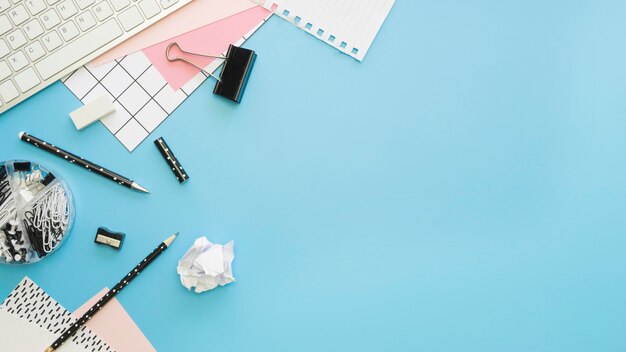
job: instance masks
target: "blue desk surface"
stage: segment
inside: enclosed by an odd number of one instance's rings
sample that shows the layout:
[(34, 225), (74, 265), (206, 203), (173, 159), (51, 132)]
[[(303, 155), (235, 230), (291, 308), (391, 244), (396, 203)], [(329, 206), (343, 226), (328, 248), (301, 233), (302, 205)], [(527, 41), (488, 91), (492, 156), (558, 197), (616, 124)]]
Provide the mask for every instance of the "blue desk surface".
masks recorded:
[[(211, 94), (213, 82), (207, 82), (131, 155), (100, 125), (77, 133), (66, 114), (81, 104), (58, 82), (0, 118), (0, 159), (23, 158), (41, 161), (64, 175), (74, 189), (79, 213), (72, 236), (59, 251), (40, 264), (23, 267), (0, 267), (0, 296), (4, 296), (26, 274), (71, 310), (105, 286), (110, 286), (161, 240), (175, 231), (182, 233), (173, 246), (118, 298), (159, 351), (617, 351), (626, 349), (625, 321), (626, 269), (626, 47), (624, 43), (626, 4), (610, 1), (398, 1), (364, 62), (359, 64), (275, 17), (246, 44), (260, 55), (242, 105), (236, 106)], [(177, 279), (176, 262), (201, 234), (218, 243), (236, 240), (235, 283), (201, 295), (187, 292)], [(154, 191), (149, 195), (134, 193), (17, 141), (19, 130), (26, 130), (130, 176)], [(179, 185), (151, 142), (157, 136), (164, 136), (192, 176), (188, 185)], [(100, 224), (129, 233), (121, 253), (93, 243), (94, 232)]]

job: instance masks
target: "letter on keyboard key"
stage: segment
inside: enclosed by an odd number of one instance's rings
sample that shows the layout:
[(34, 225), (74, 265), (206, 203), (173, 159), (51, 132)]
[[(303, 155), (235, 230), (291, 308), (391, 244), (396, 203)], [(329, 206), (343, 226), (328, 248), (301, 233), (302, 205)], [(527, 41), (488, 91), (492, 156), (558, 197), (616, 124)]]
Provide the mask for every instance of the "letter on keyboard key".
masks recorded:
[(2, 35), (13, 28), (13, 27), (9, 21), (8, 17), (6, 15), (2, 15), (1, 17), (0, 15), (0, 35)]
[(0, 80), (3, 80), (11, 75), (12, 72), (8, 65), (5, 61), (0, 61)]
[(137, 26), (143, 22), (144, 20), (140, 12), (137, 7), (133, 6), (118, 15), (118, 19), (126, 31), (129, 31)]
[(52, 31), (42, 37), (42, 40), (45, 46), (48, 50), (49, 51), (51, 51), (57, 48), (62, 45), (62, 41), (60, 37), (56, 31)]
[(114, 19), (110, 19), (77, 39), (66, 46), (51, 54), (34, 65), (36, 69), (44, 80), (46, 80), (88, 55), (117, 38), (123, 34), (122, 30)]
[(156, 0), (143, 0), (139, 2), (139, 6), (144, 15), (147, 19), (149, 19), (161, 12), (161, 9)]
[(161, 6), (165, 9), (166, 9), (172, 6), (178, 2), (178, 0), (161, 0)]
[(18, 71), (25, 67), (27, 64), (28, 66), (28, 60), (22, 51), (17, 51), (17, 52), (10, 56), (9, 55), (8, 61), (14, 71)]
[(61, 22), (61, 21), (55, 9), (50, 9), (41, 16), (41, 19), (43, 22), (44, 27), (49, 30)]
[(76, 21), (80, 28), (82, 32), (86, 31), (96, 25), (96, 21), (95, 19), (89, 10), (88, 10), (83, 13), (79, 15), (76, 17)]
[(24, 25), (23, 28), (28, 38), (32, 40), (42, 34), (43, 34), (44, 30), (40, 23), (37, 19), (33, 19), (33, 20)]
[(23, 33), (20, 29), (17, 29), (17, 30), (7, 35), (6, 38), (8, 42), (12, 49), (16, 49), (20, 47), (26, 43), (26, 39)]
[(10, 102), (11, 101), (19, 96), (19, 93), (15, 86), (11, 80), (8, 80), (0, 85), (0, 95), (6, 103)]
[(39, 41), (36, 41), (31, 44), (25, 47), (25, 51), (31, 61), (35, 61), (44, 56), (46, 52)]
[(13, 22), (16, 26), (19, 25), (28, 19), (29, 17), (28, 13), (23, 5), (19, 5), (8, 11), (9, 16)]
[(93, 8), (93, 10), (96, 16), (99, 21), (102, 21), (107, 18), (113, 14), (113, 11), (107, 1), (103, 1), (96, 4)]
[(47, 6), (46, 5), (43, 0), (26, 0), (25, 4), (28, 9), (33, 16), (38, 14), (44, 10), (45, 10)]
[(60, 14), (63, 19), (67, 19), (76, 14), (78, 10), (77, 9), (72, 0), (66, 0), (58, 5), (57, 8)]
[(15, 81), (20, 89), (22, 93), (24, 93), (36, 86), (40, 81), (37, 75), (32, 67), (30, 67), (15, 76)]
[(64, 39), (65, 41), (69, 41), (79, 35), (79, 33), (78, 29), (75, 24), (71, 21), (68, 21), (59, 27), (59, 31)]
[(6, 55), (10, 52), (10, 50), (7, 45), (5, 41), (5, 40), (0, 38), (0, 58), (4, 57)]

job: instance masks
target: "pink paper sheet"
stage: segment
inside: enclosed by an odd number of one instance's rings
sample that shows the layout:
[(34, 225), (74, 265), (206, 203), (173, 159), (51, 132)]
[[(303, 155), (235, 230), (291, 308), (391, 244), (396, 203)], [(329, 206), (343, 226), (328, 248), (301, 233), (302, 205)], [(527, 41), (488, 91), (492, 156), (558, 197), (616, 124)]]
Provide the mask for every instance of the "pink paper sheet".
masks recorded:
[[(93, 331), (117, 352), (154, 352), (156, 351), (119, 302), (114, 298), (86, 323), (87, 327)], [(81, 316), (103, 296), (109, 291), (105, 288), (72, 313), (77, 319)]]
[[(262, 7), (258, 6), (203, 27), (152, 46), (143, 50), (145, 54), (173, 89), (177, 90), (201, 71), (183, 61), (169, 62), (165, 55), (166, 46), (175, 41), (186, 51), (203, 53), (218, 56), (228, 49), (228, 45), (235, 43), (262, 23), (264, 19), (271, 15), (271, 12)], [(197, 56), (184, 56), (204, 68), (216, 59)]]
[(92, 64), (96, 66), (106, 63), (118, 58), (140, 50), (165, 40), (193, 30), (257, 6), (249, 0), (192, 0), (190, 3), (151, 26), (130, 38), (92, 61)]

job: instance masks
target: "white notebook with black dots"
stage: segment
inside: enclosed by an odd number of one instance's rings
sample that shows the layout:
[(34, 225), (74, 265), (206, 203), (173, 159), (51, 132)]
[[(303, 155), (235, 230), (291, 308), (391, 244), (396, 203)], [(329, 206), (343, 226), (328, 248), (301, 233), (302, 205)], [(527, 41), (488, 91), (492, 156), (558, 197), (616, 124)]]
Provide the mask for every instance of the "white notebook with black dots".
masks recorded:
[(319, 39), (360, 61), (364, 58), (393, 5), (396, 0), (251, 0), (271, 11)]
[[(23, 352), (32, 352), (43, 351), (66, 329), (77, 320), (71, 313), (64, 308), (28, 277), (25, 277), (14, 289), (0, 305), (0, 351)], [(82, 326), (73, 337), (69, 339), (58, 351), (77, 352), (116, 352), (86, 326)]]

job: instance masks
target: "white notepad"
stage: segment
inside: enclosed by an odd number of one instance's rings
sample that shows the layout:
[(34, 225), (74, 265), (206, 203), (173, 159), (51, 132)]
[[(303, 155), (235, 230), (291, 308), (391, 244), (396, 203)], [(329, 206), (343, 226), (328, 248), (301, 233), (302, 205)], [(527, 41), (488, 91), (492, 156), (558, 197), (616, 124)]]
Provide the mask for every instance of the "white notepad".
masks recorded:
[(314, 36), (343, 52), (361, 61), (369, 49), (379, 30), (396, 0), (250, 0), (259, 4)]
[[(0, 310), (0, 344), (0, 350), (4, 351), (19, 352), (43, 352), (58, 336), (41, 327), (29, 322), (3, 310)], [(58, 349), (59, 352), (89, 352), (90, 348), (82, 347), (69, 340)]]

